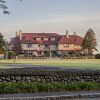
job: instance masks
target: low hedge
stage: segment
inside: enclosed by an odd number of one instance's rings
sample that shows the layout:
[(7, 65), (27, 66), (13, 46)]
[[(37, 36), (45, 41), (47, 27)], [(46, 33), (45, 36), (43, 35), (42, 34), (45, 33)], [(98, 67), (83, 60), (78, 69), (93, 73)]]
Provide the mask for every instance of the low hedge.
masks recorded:
[(42, 83), (32, 83), (34, 82), (26, 83), (18, 83), (11, 82), (7, 83), (0, 83), (0, 94), (6, 94), (21, 93), (29, 93), (42, 92), (46, 92), (61, 91), (78, 91), (83, 90), (87, 91), (96, 90), (100, 90), (100, 83), (92, 82), (75, 82), (70, 84), (60, 83), (44, 83), (46, 84)]
[(94, 69), (96, 70), (92, 69), (70, 69), (64, 68), (50, 67), (52, 68), (48, 67), (35, 67), (31, 68), (19, 68), (5, 69), (0, 69), (0, 76), (35, 76), (33, 75), (38, 76), (51, 76), (56, 75), (54, 76), (59, 75), (100, 75), (100, 70)]
[(96, 54), (95, 58), (98, 59), (100, 59), (100, 54)]

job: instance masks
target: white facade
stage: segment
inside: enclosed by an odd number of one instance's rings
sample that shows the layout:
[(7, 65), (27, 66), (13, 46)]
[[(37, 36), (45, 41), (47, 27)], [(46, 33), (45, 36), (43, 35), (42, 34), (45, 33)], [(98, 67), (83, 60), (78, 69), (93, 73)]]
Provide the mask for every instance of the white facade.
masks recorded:
[(21, 47), (22, 45), (22, 50), (37, 50), (39, 46), (39, 44), (31, 44), (33, 46), (29, 47), (28, 46), (29, 44), (22, 44)]
[(22, 44), (22, 49), (25, 50), (33, 50), (34, 51), (35, 50), (46, 51), (44, 50), (51, 51), (57, 50), (57, 45), (49, 45), (47, 44), (43, 45), (35, 44), (31, 44), (31, 47), (30, 45), (29, 47), (30, 44)]

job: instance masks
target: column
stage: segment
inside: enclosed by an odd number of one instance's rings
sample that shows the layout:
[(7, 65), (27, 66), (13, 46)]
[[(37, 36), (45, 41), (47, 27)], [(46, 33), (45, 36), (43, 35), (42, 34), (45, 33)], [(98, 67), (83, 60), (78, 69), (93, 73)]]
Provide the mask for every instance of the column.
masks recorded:
[(5, 59), (8, 59), (8, 51), (6, 51)]
[(50, 57), (52, 57), (52, 53), (51, 52), (53, 51), (50, 51)]

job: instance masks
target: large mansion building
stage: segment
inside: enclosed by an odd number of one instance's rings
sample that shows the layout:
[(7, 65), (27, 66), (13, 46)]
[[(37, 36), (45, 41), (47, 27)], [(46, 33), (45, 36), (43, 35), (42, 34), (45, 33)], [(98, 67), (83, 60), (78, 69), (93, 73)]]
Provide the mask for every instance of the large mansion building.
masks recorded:
[(81, 52), (81, 46), (83, 39), (83, 38), (79, 36), (74, 33), (75, 34), (71, 35), (66, 31), (66, 34), (65, 35), (61, 35), (56, 33), (24, 33), (20, 31), (18, 32), (16, 32), (16, 37), (12, 38), (11, 40), (11, 44), (13, 45), (19, 41), (20, 41), (22, 49), (23, 54), (26, 56), (48, 56), (46, 55), (52, 56), (56, 54), (62, 55), (66, 55), (71, 52)]

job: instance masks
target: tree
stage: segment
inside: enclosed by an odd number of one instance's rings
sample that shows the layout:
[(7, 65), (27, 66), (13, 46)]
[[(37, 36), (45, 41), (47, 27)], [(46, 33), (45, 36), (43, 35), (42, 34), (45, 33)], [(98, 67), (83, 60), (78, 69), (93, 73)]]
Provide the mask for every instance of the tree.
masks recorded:
[(87, 50), (88, 52), (88, 57), (89, 55), (90, 59), (93, 54), (93, 50), (96, 50), (97, 51), (96, 47), (97, 45), (96, 37), (94, 32), (91, 28), (89, 29), (88, 30), (83, 40), (82, 47), (84, 51)]
[[(10, 13), (7, 6), (6, 0), (0, 0), (0, 12), (3, 12), (5, 14), (9, 14)], [(19, 0), (21, 1), (23, 0)]]
[(11, 43), (12, 47), (12, 49), (16, 54), (17, 55), (21, 54), (22, 50), (20, 38), (17, 36), (16, 37), (12, 39)]
[(14, 51), (12, 52), (8, 52), (8, 57), (9, 59), (14, 58), (16, 57), (16, 53)]
[(5, 42), (3, 38), (3, 36), (0, 32), (0, 53), (4, 53), (5, 51), (4, 46), (5, 48), (6, 43), (5, 45)]
[(4, 0), (0, 0), (0, 12), (3, 12), (5, 14), (9, 14), (8, 8), (6, 4), (6, 1)]

